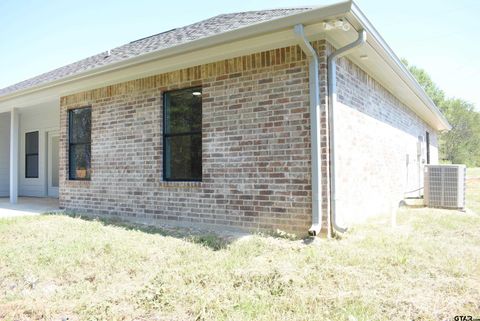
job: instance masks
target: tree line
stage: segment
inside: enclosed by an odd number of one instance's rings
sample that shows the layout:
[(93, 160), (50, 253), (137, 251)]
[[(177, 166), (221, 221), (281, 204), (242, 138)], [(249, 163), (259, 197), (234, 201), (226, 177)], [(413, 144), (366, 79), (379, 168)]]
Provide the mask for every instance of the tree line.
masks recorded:
[(476, 167), (480, 166), (480, 112), (475, 110), (475, 106), (471, 103), (461, 98), (456, 98), (446, 97), (445, 92), (438, 87), (433, 81), (428, 73), (423, 69), (410, 64), (403, 58), (403, 62), (407, 67), (434, 102), (444, 114), (453, 128), (448, 132), (440, 134), (439, 141), (439, 155), (441, 163), (462, 164), (472, 167)]

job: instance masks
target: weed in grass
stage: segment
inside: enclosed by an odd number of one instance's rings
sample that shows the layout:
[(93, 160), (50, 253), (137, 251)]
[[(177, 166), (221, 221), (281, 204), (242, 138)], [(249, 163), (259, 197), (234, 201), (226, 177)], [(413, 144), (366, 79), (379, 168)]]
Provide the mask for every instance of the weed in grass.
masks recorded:
[(216, 235), (210, 234), (206, 234), (208, 235), (200, 235), (188, 237), (187, 240), (188, 240), (194, 243), (202, 245), (211, 249), (215, 251), (217, 251), (225, 248), (227, 244), (225, 240), (220, 237)]

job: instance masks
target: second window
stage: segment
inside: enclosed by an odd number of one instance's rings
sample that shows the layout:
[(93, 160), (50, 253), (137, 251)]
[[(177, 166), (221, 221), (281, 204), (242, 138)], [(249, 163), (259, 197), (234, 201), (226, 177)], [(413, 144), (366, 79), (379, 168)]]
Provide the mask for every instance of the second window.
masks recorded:
[(163, 162), (164, 166), (163, 173), (164, 180), (171, 181), (201, 181), (202, 177), (202, 89), (198, 87), (166, 92), (164, 95), (164, 110), (163, 139), (164, 153)]

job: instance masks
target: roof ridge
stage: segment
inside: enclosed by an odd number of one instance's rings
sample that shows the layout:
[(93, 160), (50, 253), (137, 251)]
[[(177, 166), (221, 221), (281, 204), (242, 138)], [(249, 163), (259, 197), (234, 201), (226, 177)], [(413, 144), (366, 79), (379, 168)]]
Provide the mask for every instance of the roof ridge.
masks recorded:
[[(120, 47), (137, 42), (148, 38), (157, 36), (171, 32), (181, 28), (184, 28), (182, 27), (176, 27), (178, 28), (173, 28), (169, 30), (164, 31), (159, 33), (144, 37), (131, 41), (129, 43), (119, 46)], [(111, 48), (114, 49), (119, 47), (114, 47), (116, 48)]]
[(309, 10), (314, 8), (314, 6), (295, 6), (293, 7), (277, 8), (257, 10), (240, 11), (228, 13), (223, 13), (206, 18), (196, 22), (179, 27), (177, 27), (158, 33), (147, 36), (131, 41), (128, 43), (109, 49), (112, 50), (130, 44), (134, 43), (150, 38), (171, 32), (177, 30), (195, 25), (197, 25), (210, 20), (221, 17), (242, 14), (246, 14), (250, 13), (278, 11), (293, 10), (291, 11), (298, 10)]
[(217, 15), (218, 16), (236, 14), (246, 13), (261, 12), (270, 11), (295, 10), (300, 10), (304, 9), (306, 10), (313, 9), (319, 7), (318, 5), (312, 5), (310, 6), (297, 6), (281, 7), (269, 8), (256, 10), (252, 10), (240, 11), (224, 13)]

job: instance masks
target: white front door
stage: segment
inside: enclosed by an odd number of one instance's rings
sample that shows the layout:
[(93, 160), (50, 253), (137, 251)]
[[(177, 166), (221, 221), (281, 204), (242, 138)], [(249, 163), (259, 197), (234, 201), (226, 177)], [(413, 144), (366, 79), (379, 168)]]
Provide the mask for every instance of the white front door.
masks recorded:
[(59, 194), (59, 136), (58, 132), (49, 132), (48, 135), (48, 192), (48, 196), (58, 198)]

